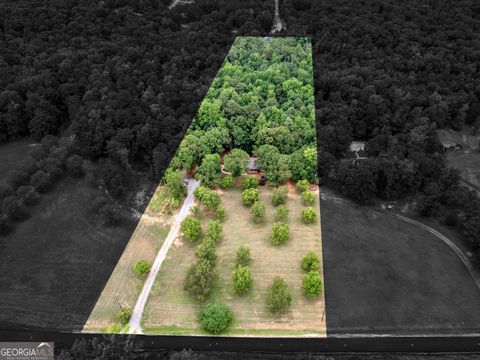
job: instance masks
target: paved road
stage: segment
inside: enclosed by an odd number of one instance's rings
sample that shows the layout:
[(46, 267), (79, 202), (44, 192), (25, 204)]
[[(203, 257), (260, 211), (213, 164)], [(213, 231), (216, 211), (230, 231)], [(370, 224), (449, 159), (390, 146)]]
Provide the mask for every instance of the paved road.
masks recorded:
[(188, 179), (188, 194), (172, 225), (169, 233), (157, 255), (150, 272), (145, 282), (142, 290), (135, 305), (131, 319), (129, 323), (129, 332), (131, 333), (142, 334), (141, 321), (143, 312), (149, 295), (157, 275), (170, 247), (177, 236), (180, 228), (180, 225), (183, 220), (187, 216), (194, 201), (194, 192), (201, 182), (193, 179)]

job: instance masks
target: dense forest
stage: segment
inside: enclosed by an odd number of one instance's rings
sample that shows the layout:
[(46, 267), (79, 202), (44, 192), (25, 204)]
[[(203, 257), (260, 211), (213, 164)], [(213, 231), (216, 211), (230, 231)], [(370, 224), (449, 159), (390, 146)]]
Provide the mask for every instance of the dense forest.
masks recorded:
[(182, 142), (172, 162), (172, 167), (190, 170), (195, 164), (201, 174), (206, 172), (209, 162), (208, 171), (209, 179), (220, 176), (220, 157), (205, 156), (211, 153), (221, 155), (226, 151), (233, 149), (225, 158), (225, 167), (234, 167), (230, 164), (235, 161), (242, 170), (237, 172), (237, 176), (245, 170), (249, 156), (256, 156), (268, 183), (278, 185), (289, 179), (296, 181), (304, 179), (313, 182), (317, 181), (316, 121), (314, 108), (311, 46), (309, 38), (266, 38), (244, 37), (236, 40), (199, 109), (191, 127)]
[[(69, 159), (71, 172), (101, 160), (103, 165), (96, 175), (115, 197), (122, 197), (132, 183), (131, 176), (134, 171), (147, 169), (158, 180), (185, 133), (234, 38), (241, 35), (268, 35), (273, 23), (273, 2), (197, 0), (192, 4), (168, 8), (169, 0), (50, 1), (23, 0), (0, 4), (0, 143), (28, 136), (39, 139), (72, 133), (76, 136), (66, 155), (57, 144), (66, 140), (45, 138), (43, 147), (29, 163), (12, 173), (0, 192), (2, 211), (12, 219), (18, 210), (15, 201), (32, 189), (22, 187), (37, 185), (52, 168), (59, 178)], [(480, 122), (480, 6), (473, 0), (415, 1), (280, 0), (280, 14), (286, 27), (279, 35), (308, 35), (312, 37), (316, 117), (317, 121), (319, 181), (362, 203), (370, 203), (377, 198), (392, 200), (410, 196), (415, 197), (420, 214), (438, 216), (459, 230), (480, 249), (480, 202), (477, 195), (458, 185), (458, 173), (446, 167), (435, 129), (449, 127), (459, 130), (464, 124), (479, 129)], [(368, 160), (344, 161), (351, 140), (366, 141)], [(256, 143), (242, 140), (243, 127), (228, 130), (237, 145), (249, 151)], [(221, 111), (224, 116), (242, 116), (242, 110), (227, 101)], [(273, 140), (286, 135), (281, 124), (262, 133)], [(215, 111), (216, 104), (213, 100), (200, 111)], [(283, 95), (275, 92), (275, 101), (281, 104)], [(0, 228), (6, 228), (6, 217), (0, 217)]]

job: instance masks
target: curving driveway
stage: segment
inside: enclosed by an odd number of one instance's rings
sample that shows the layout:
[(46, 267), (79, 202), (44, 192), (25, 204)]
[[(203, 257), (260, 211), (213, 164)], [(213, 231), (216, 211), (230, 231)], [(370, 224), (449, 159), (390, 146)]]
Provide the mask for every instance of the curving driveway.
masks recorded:
[(172, 245), (179, 232), (181, 223), (189, 213), (190, 209), (194, 202), (194, 190), (200, 185), (199, 181), (192, 179), (188, 179), (188, 193), (179, 212), (178, 213), (173, 222), (169, 233), (156, 257), (151, 270), (145, 282), (141, 292), (134, 307), (132, 316), (129, 323), (129, 333), (134, 334), (142, 334), (141, 321), (144, 309), (155, 280), (158, 273), (171, 245)]

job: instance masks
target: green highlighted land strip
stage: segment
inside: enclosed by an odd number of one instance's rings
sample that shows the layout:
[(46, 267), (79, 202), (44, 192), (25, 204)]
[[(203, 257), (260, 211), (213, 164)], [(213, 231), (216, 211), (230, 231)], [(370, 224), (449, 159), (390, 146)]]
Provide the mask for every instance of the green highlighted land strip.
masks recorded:
[[(247, 37), (236, 40), (173, 159), (158, 191), (149, 205), (87, 323), (84, 331), (133, 332), (151, 334), (220, 334), (240, 336), (326, 336), (326, 319), (324, 298), (322, 252), (316, 142), (311, 44), (309, 38), (261, 38)], [(145, 229), (149, 224), (166, 229), (156, 242)], [(192, 184), (193, 177), (200, 183), (199, 187), (188, 192), (185, 183)], [(145, 251), (138, 251), (146, 241), (145, 237), (156, 243)]]

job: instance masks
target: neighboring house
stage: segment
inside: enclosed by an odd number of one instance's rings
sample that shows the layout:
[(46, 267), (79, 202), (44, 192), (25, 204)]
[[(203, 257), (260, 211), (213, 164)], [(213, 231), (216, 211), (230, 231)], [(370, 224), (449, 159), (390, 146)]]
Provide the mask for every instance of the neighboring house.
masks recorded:
[(367, 153), (365, 150), (365, 145), (366, 143), (362, 141), (352, 141), (349, 148), (349, 153), (347, 157), (348, 158), (357, 160), (366, 159), (368, 158)]
[(352, 143), (350, 145), (350, 150), (351, 152), (355, 152), (364, 151), (365, 149), (365, 145), (366, 143), (362, 141), (352, 141)]
[(249, 160), (247, 168), (247, 172), (250, 173), (257, 173), (258, 171), (258, 159), (255, 157), (250, 157)]
[(447, 140), (442, 140), (441, 143), (443, 147), (444, 152), (446, 152), (448, 150), (454, 150), (452, 149), (458, 150), (462, 149), (462, 146), (459, 144), (453, 141)]

